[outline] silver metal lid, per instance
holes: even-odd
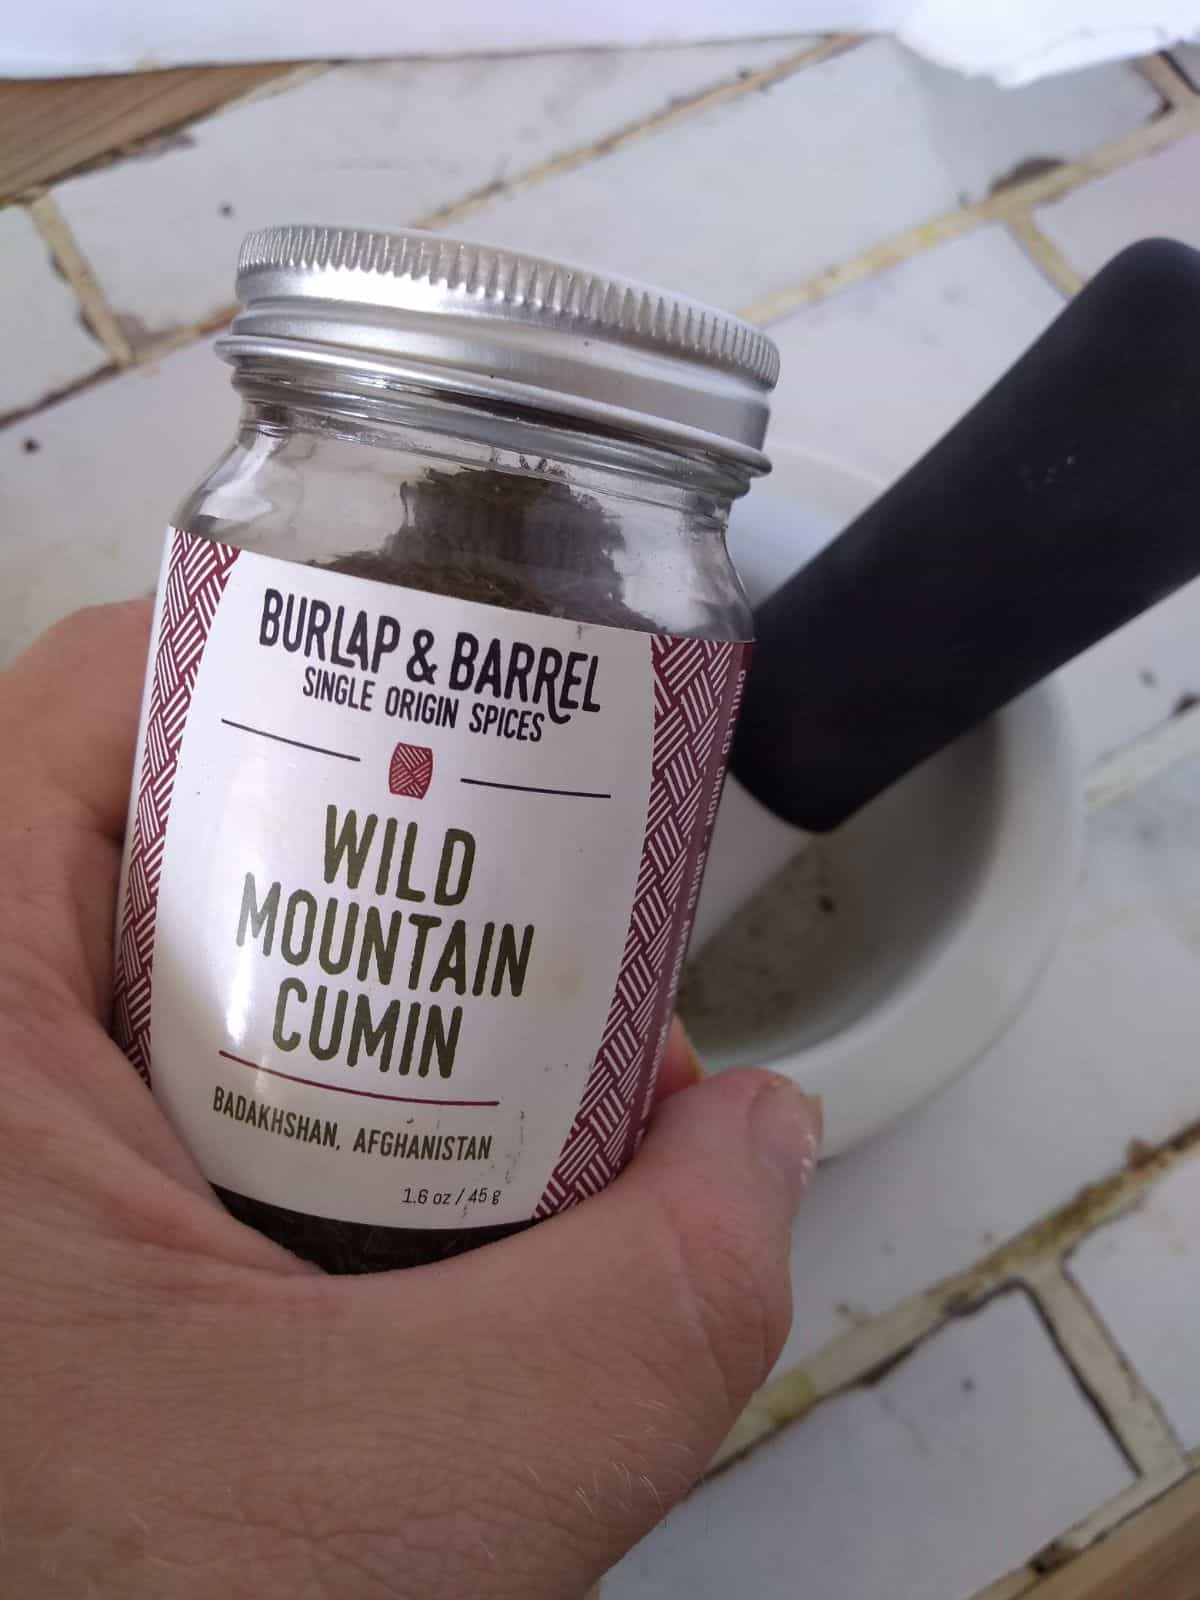
[[[248,235],[240,255],[236,288],[243,308],[217,349],[234,363],[258,356],[295,359],[457,394],[530,406],[665,441],[714,451],[755,471],[767,470],[761,448],[768,417],[767,395],[778,378],[779,357],[773,342],[749,323],[677,295],[589,269],[413,230],[390,232],[299,225],[267,228]]]

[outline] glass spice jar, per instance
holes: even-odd
[[[244,402],[237,439],[179,511],[165,541],[118,907],[115,1033],[231,1213],[329,1271],[374,1270],[429,1261],[525,1226],[600,1189],[634,1153],[649,1112],[745,673],[751,615],[724,546],[729,505],[768,464],[760,451],[778,354],[760,331],[719,312],[594,271],[417,233],[278,226],[247,238],[237,273],[241,311],[219,346]]]

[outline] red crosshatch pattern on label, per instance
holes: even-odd
[[[236,548],[177,532],[173,535],[158,628],[141,770],[129,844],[128,880],[115,957],[113,1034],[145,1081],[150,1081],[151,982],[157,907],[165,836],[182,737],[198,668],[217,606],[239,552]]]
[[[622,1167],[638,1140],[657,1071],[694,906],[694,887],[723,778],[727,737],[742,687],[746,645],[656,635],[651,641],[655,693],[652,768],[645,836],[624,952],[601,1045],[586,1084],[580,1108],[535,1214],[538,1218],[560,1211],[604,1187]]]
[[[433,753],[429,748],[401,743],[396,745],[389,767],[389,789],[392,795],[418,799],[424,798],[431,783],[433,772]]]

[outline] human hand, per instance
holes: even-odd
[[[27,1600],[209,1600],[399,1600],[576,1598],[690,1487],[779,1350],[789,1321],[788,1225],[814,1166],[819,1112],[787,1082],[764,1072],[729,1072],[701,1083],[681,1032],[673,1035],[650,1133],[633,1163],[604,1194],[529,1231],[433,1267],[356,1279],[326,1277],[224,1212],[127,1061],[106,1035],[114,899],[149,621],[145,603],[88,611],[51,631],[0,678],[0,1478],[0,1591]]]

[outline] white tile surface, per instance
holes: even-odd
[[[46,247],[25,210],[17,205],[0,211],[0,272],[5,288],[0,301],[0,415],[32,406],[44,396],[100,368],[109,358],[101,345],[87,332],[80,319],[78,303],[71,288],[55,271]]]
[[[1140,239],[1153,236],[1170,236],[1200,248],[1200,209],[1195,202],[1200,181],[1200,134],[1194,134],[1153,156],[1131,163],[1037,211],[1035,219],[1076,268],[1086,273],[1095,273],[1116,251]]]
[[[963,1600],[1017,1565],[1129,1482],[1128,1467],[1081,1396],[1027,1302],[1014,1293],[937,1336],[874,1386],[838,1397],[696,1492],[605,1579],[602,1600],[724,1600],[743,1593],[760,1600]]]
[[[1123,1164],[1131,1138],[1158,1142],[1200,1117],[1200,1077],[1195,1066],[1200,1010],[1195,957],[1200,934],[1200,760],[1167,773],[1138,793],[1095,814],[1089,822],[1085,870],[1064,940],[1037,994],[1006,1036],[955,1084],[883,1135],[823,1168],[796,1225],[793,1254],[796,1313],[781,1369],[809,1354],[863,1313],[875,1314],[957,1270],[1075,1195],[1083,1185]]]
[[[774,324],[769,331],[782,350],[781,379],[773,401],[770,441],[835,459],[888,482],[938,440],[1024,352],[1065,305],[1003,228],[988,228],[917,256]]]
[[[1068,1268],[1092,1301],[1127,1358],[1159,1402],[1185,1449],[1200,1448],[1200,1157],[1194,1156],[1153,1187],[1136,1211],[1095,1233],[1072,1257]]]
[[[215,116],[193,126],[160,155],[125,161],[65,184],[54,193],[117,310],[152,330],[192,322],[232,300],[236,254],[241,238],[253,227],[275,222],[312,221],[383,227],[413,223],[450,202],[660,110],[672,100],[776,60],[805,43],[800,38],[639,52],[585,52],[517,57],[359,64],[340,68],[293,90]]]
[[[956,77],[918,62],[892,42],[879,40],[790,78],[767,92],[714,110],[647,143],[485,207],[460,226],[461,233],[601,264],[683,289],[719,304],[741,306],[812,275],[927,217],[951,209],[1027,158],[1074,151],[1140,121],[1157,103],[1140,80],[1130,80],[1125,69],[1106,69],[1090,88],[1091,74],[1011,95],[972,81],[969,95]]]
[[[19,426],[0,431],[0,664],[51,622],[82,604],[125,597],[152,588],[157,574],[164,530],[177,505],[233,435],[238,409],[225,364],[215,359],[207,342],[178,352],[152,368],[137,369],[85,391]],[[25,449],[29,439],[38,443],[35,453]]]

